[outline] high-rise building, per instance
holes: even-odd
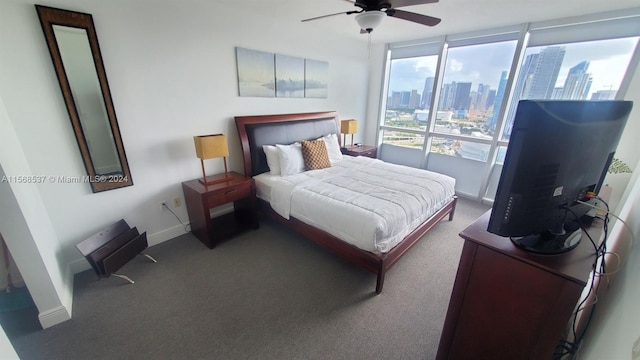
[[[415,89],[411,91],[409,101],[408,107],[412,109],[415,109],[420,107],[420,102],[421,98],[420,94],[417,93],[417,89],[416,91]]]
[[[401,97],[401,92],[395,91],[393,91],[389,102],[391,108],[396,108],[400,107]]]
[[[392,94],[390,103],[392,108],[407,108],[410,106],[411,96],[411,92],[407,91],[393,91]]]
[[[411,95],[412,94],[408,91],[403,91],[401,92],[400,101],[400,107],[406,108],[409,107]]]
[[[535,66],[531,63],[533,72],[529,86],[525,87],[525,96],[521,99],[548,99],[551,97],[564,57],[566,51],[564,47],[560,46],[550,46],[541,50],[535,62]]]
[[[470,106],[470,95],[472,82],[463,82],[465,83],[460,82],[461,83],[455,83],[455,93],[453,105],[453,109],[458,110],[468,110]]]
[[[485,104],[485,108],[487,109],[493,106],[496,94],[496,90],[494,89],[490,89]]]
[[[499,84],[493,105],[493,112],[488,124],[487,124],[489,129],[495,129],[497,123],[498,115],[499,117],[500,106],[503,100],[504,94],[506,88],[508,77],[507,78],[508,72],[503,70],[501,73]]]
[[[592,81],[592,77],[590,73],[588,73],[589,61],[583,61],[570,69],[566,79],[562,90],[561,99],[576,100],[587,100]]]
[[[617,90],[598,90],[591,95],[591,100],[614,100],[617,93]]]
[[[550,96],[550,99],[562,99],[562,95],[564,91],[564,88],[562,87],[555,87],[552,92]]]
[[[528,55],[525,60],[520,70],[519,76],[513,89],[513,101],[511,101],[503,131],[504,138],[508,138],[511,132],[512,127],[517,105],[519,100],[528,99],[550,99],[553,93],[562,62],[566,51],[564,47],[558,46],[545,47],[538,53]],[[498,110],[494,109],[494,112]]]
[[[527,99],[526,95],[530,90],[536,67],[538,61],[539,55],[538,53],[527,56],[524,63],[521,68],[519,77],[514,88],[514,98],[519,99]]]
[[[487,109],[487,101],[490,94],[491,90],[489,85],[481,84],[479,84],[477,92],[477,96],[475,100],[475,107],[479,110],[483,110]]]
[[[453,102],[455,94],[455,83],[451,84],[443,84],[441,89],[440,98],[438,106],[438,110],[448,110],[453,108]]]
[[[425,79],[425,83],[424,85],[421,105],[423,109],[427,109],[431,107],[431,100],[433,89],[434,82],[435,78],[433,77],[428,77]]]

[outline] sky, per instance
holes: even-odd
[[[562,86],[567,73],[570,68],[585,60],[590,61],[589,71],[593,77],[591,92],[599,90],[617,89],[626,70],[638,38],[607,40],[576,43],[566,45],[566,53],[556,86]],[[501,72],[510,69],[512,60],[516,45],[515,41],[477,45],[449,49],[444,79],[443,83],[460,82],[472,82],[472,90],[477,90],[479,84],[489,84],[492,89],[497,89],[500,78]],[[437,57],[432,56],[417,58],[393,60],[391,68],[391,78],[388,91],[410,91],[414,89],[422,94],[425,78],[435,76]],[[527,48],[526,55],[539,52],[543,47]]]

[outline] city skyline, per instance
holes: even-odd
[[[629,61],[629,57],[639,38],[631,38],[575,43],[553,46],[564,46],[566,50],[563,61],[556,80],[555,87],[562,87],[569,73],[570,69],[585,61],[589,61],[589,71],[593,76],[593,81],[590,87],[589,97],[599,91],[617,90]],[[491,51],[486,51],[482,45],[454,48],[449,51],[444,80],[449,83],[454,82],[472,82],[472,89],[477,89],[480,84],[488,85],[495,91],[499,85],[501,71],[509,71],[515,46],[513,42],[504,42],[496,44],[491,44]],[[391,65],[391,78],[389,84],[389,97],[393,91],[407,91],[416,90],[422,96],[425,79],[429,77],[435,77],[435,70],[437,62],[437,55],[404,59],[394,59]],[[527,49],[525,58],[532,54],[539,53],[548,46],[540,46]]]

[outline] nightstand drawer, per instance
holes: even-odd
[[[219,205],[225,204],[227,203],[245,198],[251,195],[251,182],[243,182],[245,183],[238,184],[231,186],[226,187],[218,191],[207,194],[207,198],[209,205],[213,207]]]
[[[361,156],[373,158],[377,158],[377,147],[364,145],[356,145],[358,146],[353,146],[341,149],[341,151],[344,155],[355,156],[353,157]]]
[[[359,156],[371,157],[375,158],[376,156],[376,150],[371,150],[367,151],[363,151],[358,153]]]

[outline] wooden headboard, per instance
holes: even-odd
[[[329,134],[335,133],[340,142],[339,129],[339,122],[336,111],[323,112],[288,114],[245,116],[236,116],[235,120],[243,152],[244,172],[246,176],[254,176],[269,171],[262,145],[289,144],[299,141],[316,139]]]

